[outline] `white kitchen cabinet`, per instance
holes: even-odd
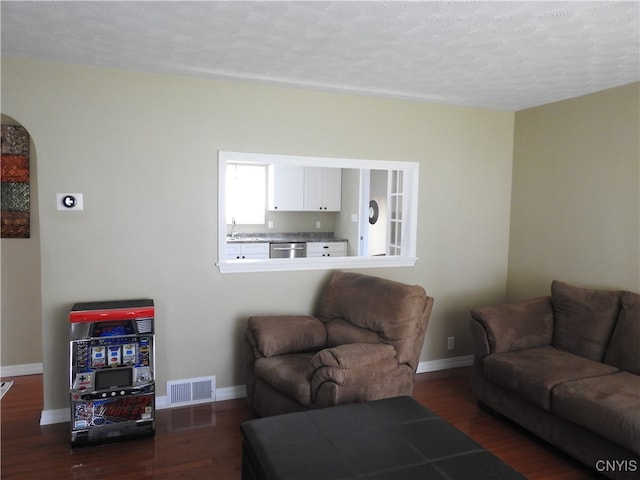
[[[269,165],[268,195],[268,211],[303,211],[326,212],[336,212],[341,210],[341,169],[336,168],[291,166],[289,165]]]
[[[303,205],[305,211],[331,211],[333,212],[341,210],[341,169],[337,168],[313,167],[306,167],[304,174],[304,200]]]
[[[307,257],[334,257],[347,256],[347,242],[342,241],[340,242],[307,242]]]
[[[268,210],[273,211],[303,211],[304,207],[304,183],[305,167],[300,166],[280,165],[270,165],[268,171]]]
[[[269,242],[235,243],[227,242],[226,254],[227,260],[244,259],[269,259]]]

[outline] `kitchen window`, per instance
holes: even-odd
[[[266,190],[266,174],[267,170],[265,165],[234,163],[228,163],[226,171],[226,183],[227,199],[225,219],[227,225],[242,224],[265,224]]]

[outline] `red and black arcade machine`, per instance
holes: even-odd
[[[76,446],[106,442],[126,437],[153,434],[155,430],[154,321],[154,302],[150,299],[76,303],[70,311],[70,380],[71,420],[71,445]]]

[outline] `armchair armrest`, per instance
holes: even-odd
[[[326,329],[323,323],[315,317],[307,316],[284,315],[282,316],[257,316],[249,317],[245,336],[253,351],[256,358],[308,351],[314,351],[326,347]]]
[[[309,376],[311,376],[316,369],[323,367],[331,367],[347,369],[369,365],[382,361],[395,359],[396,355],[396,350],[392,345],[384,344],[355,343],[351,344],[346,344],[321,350],[311,359],[309,367]],[[396,360],[393,364],[397,364]]]
[[[471,310],[471,327],[476,355],[483,357],[490,353],[496,353],[550,345],[552,340],[554,321],[553,310],[550,295],[506,304],[475,308]]]
[[[326,382],[330,382],[340,385],[370,385],[374,383],[384,382],[388,377],[389,373],[398,367],[397,354],[395,349],[392,345],[384,344],[371,344],[358,343],[354,344],[347,344],[319,351],[311,360],[308,369],[307,374],[311,384],[311,394],[313,399],[320,386]]]

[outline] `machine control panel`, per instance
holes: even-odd
[[[116,389],[109,391],[85,393],[77,392],[72,392],[72,400],[76,401],[79,400],[92,400],[105,399],[115,397],[149,394],[154,392],[156,387],[152,384],[137,388]]]

